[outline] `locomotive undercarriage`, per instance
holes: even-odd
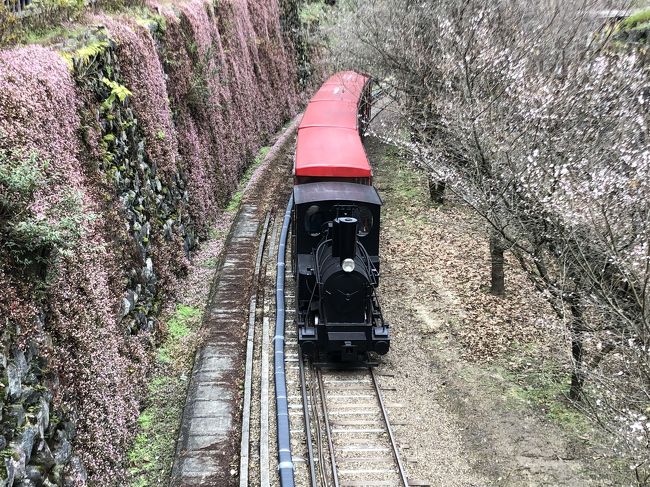
[[[303,354],[310,356],[315,362],[341,362],[353,364],[371,362],[370,351],[382,355],[388,351],[389,345],[389,331],[384,322],[380,307],[374,291],[368,305],[370,318],[368,322],[358,323],[339,323],[333,322],[325,323],[319,319],[319,309],[297,309],[298,341]],[[304,308],[309,308],[308,303]]]

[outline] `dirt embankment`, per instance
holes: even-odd
[[[603,458],[592,445],[595,434],[583,418],[562,400],[568,371],[560,364],[568,364],[568,339],[542,299],[513,265],[507,268],[507,296],[500,298],[489,295],[489,257],[487,233],[481,221],[462,203],[451,200],[438,207],[429,202],[425,176],[408,167],[393,149],[371,138],[368,149],[375,168],[375,182],[384,201],[382,224],[382,303],[393,334],[392,348],[379,368],[391,415],[411,479],[424,479],[432,485],[458,486],[501,485],[551,485],[555,486],[620,485],[596,458]]]

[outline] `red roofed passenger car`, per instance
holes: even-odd
[[[294,171],[296,183],[336,180],[371,184],[372,171],[365,152],[361,137],[362,132],[366,127],[370,112],[370,78],[354,72],[343,72],[334,75],[323,85],[309,102],[298,130],[298,136]]]
[[[363,133],[369,121],[370,113],[371,81],[369,77],[355,72],[342,72],[334,75],[319,89],[308,105],[298,130],[294,171],[295,181],[292,220],[292,261],[296,285],[296,316],[299,343],[304,354],[329,360],[352,362],[367,361],[369,351],[384,355],[389,349],[389,329],[383,319],[376,292],[379,281],[379,240],[381,199],[372,184],[372,170],[363,145]]]

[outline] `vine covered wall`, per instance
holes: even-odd
[[[94,14],[83,21],[86,27],[52,45],[18,47],[0,52],[0,367],[0,485],[119,485],[124,477],[124,454],[131,442],[155,342],[160,339],[157,318],[162,301],[182,281],[192,251],[218,218],[246,167],[265,140],[296,112],[300,100],[293,46],[282,29],[279,4],[269,0],[189,1],[174,5],[162,4],[120,14]]]

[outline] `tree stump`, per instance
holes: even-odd
[[[444,180],[439,179],[430,174],[428,179],[428,183],[430,195],[432,201],[437,204],[444,204],[444,196],[446,184]]]

